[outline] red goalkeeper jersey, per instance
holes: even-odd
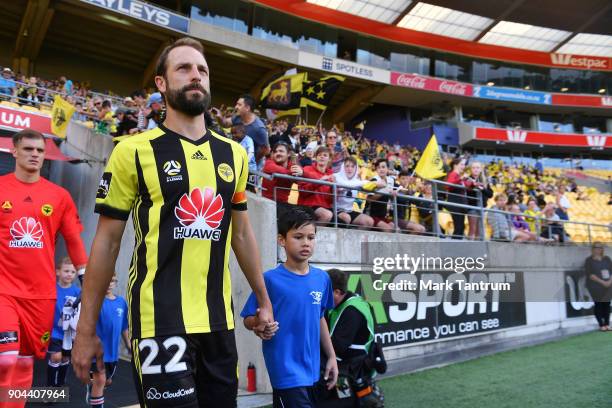
[[[71,236],[73,244],[83,229],[75,205],[68,191],[42,178],[33,183],[23,183],[12,173],[0,177],[0,293],[18,297],[33,299],[54,299],[56,295],[56,280],[54,262],[55,245],[58,231],[66,238]],[[75,250],[68,249],[75,265],[85,264],[87,259],[83,246],[79,239],[79,244]],[[68,247],[70,242],[66,239]]]

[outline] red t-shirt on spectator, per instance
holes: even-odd
[[[263,190],[262,195],[269,199],[274,200],[274,189],[276,186],[276,201],[279,202],[287,203],[293,181],[286,179],[276,178],[269,180],[263,177],[262,184]],[[279,165],[271,159],[266,159],[263,170],[264,173],[269,174],[277,173],[290,175],[289,164],[285,167]]]
[[[84,265],[87,261],[87,256],[80,237],[82,229],[75,204],[67,191],[43,178],[33,183],[23,183],[12,173],[0,177],[0,293],[28,299],[54,299],[56,295],[56,278],[54,260],[57,233],[61,232],[66,241],[69,254],[75,265]]]
[[[299,192],[298,205],[313,207],[317,207],[332,208],[332,195],[333,191],[331,186],[306,182],[298,182]],[[320,172],[314,165],[304,167],[303,172],[303,178],[320,179],[325,176],[333,174],[332,169],[328,168],[325,172]]]

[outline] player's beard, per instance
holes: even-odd
[[[203,114],[208,109],[211,100],[210,93],[205,90],[200,83],[193,83],[178,89],[168,88],[165,93],[165,99],[167,104],[173,109],[189,116],[197,116]],[[198,90],[203,93],[201,96],[195,93],[189,97],[187,92],[191,90]]]

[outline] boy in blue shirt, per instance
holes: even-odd
[[[264,273],[264,280],[270,297],[277,322],[268,325],[259,321],[256,297],[251,294],[241,313],[246,328],[253,331],[264,340],[262,344],[263,352],[273,391],[273,407],[314,408],[316,403],[313,385],[320,379],[320,347],[328,358],[323,376],[329,389],[334,387],[337,379],[338,369],[335,355],[324,316],[325,311],[334,308],[333,293],[330,279],[327,272],[309,265],[308,261],[314,250],[316,229],[314,219],[311,214],[300,209],[283,214],[278,225],[278,243],[285,248],[287,261]]]
[[[131,345],[129,339],[127,314],[128,310],[126,301],[123,297],[114,295],[113,291],[117,285],[118,279],[114,274],[103,301],[96,329],[96,333],[102,343],[103,349],[105,372],[98,372],[95,361],[92,365],[91,374],[92,380],[91,384],[87,386],[87,399],[90,406],[98,408],[103,407],[104,401],[104,388],[108,386],[112,383],[112,378],[116,370],[119,356],[119,351],[120,339],[122,338],[128,350],[131,350]]]
[[[64,306],[68,305],[70,308],[80,296],[81,289],[73,283],[76,276],[76,270],[69,257],[66,257],[62,259],[56,272],[58,280],[56,286],[57,290],[57,294],[51,339],[48,350],[49,355],[47,375],[47,386],[60,387],[64,386],[67,373],[70,362],[70,350],[63,347],[64,334],[62,317]]]

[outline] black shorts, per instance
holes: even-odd
[[[106,380],[108,380],[112,379],[115,374],[117,367],[117,362],[105,362],[104,364],[105,368],[105,372]],[[90,370],[90,375],[98,372],[97,366],[96,362],[93,362],[91,367]]]
[[[238,360],[233,329],[209,333],[184,334],[132,340],[134,376],[141,407],[173,407],[190,408],[201,407],[232,408],[236,407],[238,380],[237,364]]]
[[[302,387],[297,387],[285,389],[273,389],[273,408],[315,408],[317,405],[316,395],[314,386],[304,386]]]
[[[63,357],[64,356],[68,356],[68,358],[71,354],[71,350],[67,350],[62,348],[63,342],[63,340],[54,338],[52,338],[49,344],[48,351],[48,353],[54,353],[61,352]]]
[[[350,222],[353,223],[355,219],[361,215],[363,214],[361,212],[353,211],[349,211],[338,209],[337,212],[338,215],[342,213],[344,213],[348,214],[350,218]]]

